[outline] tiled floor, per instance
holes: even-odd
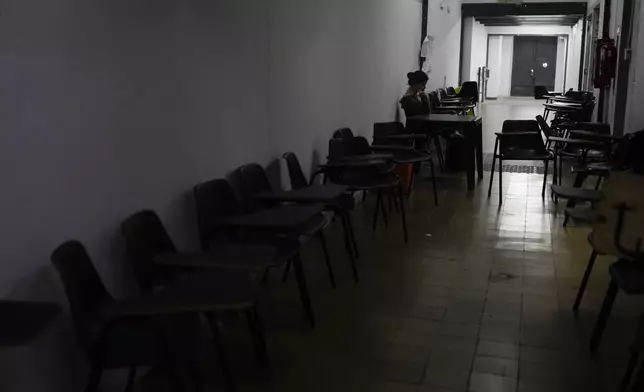
[[[589,335],[606,288],[609,257],[599,258],[579,313],[572,312],[573,299],[591,250],[586,240],[589,229],[578,227],[562,228],[560,208],[541,196],[542,176],[510,173],[504,177],[504,203],[499,207],[497,183],[489,200],[487,196],[488,172],[473,194],[466,194],[463,178],[441,178],[440,206],[434,207],[428,185],[420,181],[408,207],[410,242],[404,245],[398,214],[390,212],[388,229],[381,225],[374,235],[369,226],[374,201],[369,200],[354,212],[362,256],[359,262],[361,282],[354,284],[336,225],[329,231],[332,256],[338,279],[338,289],[330,289],[317,243],[306,244],[304,260],[318,322],[316,329],[305,327],[293,278],[283,285],[278,272],[272,276],[261,308],[267,330],[271,364],[265,371],[257,367],[242,323],[231,319],[225,331],[237,382],[241,391],[501,392],[615,391],[622,372],[636,317],[644,308],[642,302],[624,295],[619,296],[598,356],[592,358],[588,351]],[[205,361],[202,369],[210,390],[223,390],[217,362]],[[162,387],[156,385],[149,390],[161,391]],[[485,132],[496,132],[488,124]]]

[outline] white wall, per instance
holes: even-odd
[[[474,20],[473,26],[471,58],[469,80],[477,81],[478,68],[486,65],[487,59],[487,51],[488,35],[486,26]]]
[[[461,70],[461,77],[462,81],[477,81],[477,76],[478,68],[486,64],[487,54],[487,33],[486,26],[478,22],[473,17],[469,17],[464,19],[463,40],[463,58]]]
[[[487,97],[494,98],[507,97],[511,96],[511,86],[513,59],[514,36],[510,35],[490,35],[488,40],[489,44],[488,57],[488,63],[487,65],[490,70],[490,76],[488,83]]]
[[[511,96],[511,86],[513,66],[512,59],[513,59],[514,43],[514,36],[503,36],[501,46],[501,54],[503,61],[501,65],[501,72],[502,78],[500,84],[499,92],[500,96],[504,96],[507,97]]]
[[[642,110],[642,102],[644,102],[644,7],[641,6],[641,2],[636,2],[636,8],[634,13],[633,38],[631,44],[633,51],[633,55],[630,67],[629,86],[625,126],[624,132],[629,133],[644,130],[644,110]]]
[[[566,75],[565,90],[571,89],[577,90],[579,86],[579,70],[581,58],[581,50],[583,22],[580,21],[572,27],[572,31],[569,39],[568,52],[568,58]]]
[[[501,82],[504,78],[501,72],[501,67],[503,63],[502,54],[502,44],[503,36],[497,36],[489,36],[488,41],[487,66],[491,72],[488,81],[486,95],[487,98],[496,98],[500,96]]]
[[[566,69],[567,53],[567,46],[568,36],[559,36],[557,42],[557,60],[556,64],[555,85],[555,92],[564,92],[565,83]]]
[[[428,89],[433,90],[438,88],[458,85],[459,81],[460,46],[461,38],[461,11],[460,0],[429,0],[429,8],[428,17],[427,34],[435,36],[432,63],[432,70],[428,84]]]
[[[420,36],[421,3],[416,0],[328,0],[132,0],[88,1],[4,0],[0,28],[0,148],[3,190],[0,194],[3,242],[0,248],[0,297],[51,299],[66,304],[58,278],[49,265],[49,254],[59,242],[75,237],[85,243],[110,291],[120,296],[130,285],[120,283],[129,271],[122,262],[123,248],[117,228],[123,218],[142,208],[157,209],[176,243],[185,250],[195,246],[194,220],[190,198],[191,187],[202,181],[222,176],[237,166],[253,160],[265,164],[287,150],[295,150],[308,170],[314,155],[326,156],[326,142],[334,128],[347,125],[366,135],[374,121],[394,120],[408,71],[416,69]],[[80,357],[73,350],[65,314],[53,333],[27,350],[0,352],[0,362],[24,369],[37,369],[38,377],[29,377],[10,366],[0,366],[0,391],[76,391],[85,378],[87,369],[68,365]]]
[[[472,64],[472,53],[473,47],[472,43],[473,39],[474,22],[475,24],[474,18],[468,17],[463,20],[462,39],[462,47],[461,49],[462,57],[460,75],[461,82],[472,80],[469,77]]]

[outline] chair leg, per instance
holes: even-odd
[[[357,242],[355,236],[351,215],[350,211],[346,211],[346,219],[353,248],[356,260],[360,258],[360,254],[357,246]]]
[[[201,373],[199,369],[198,363],[196,360],[192,360],[188,366],[188,370],[193,382],[195,392],[203,392],[204,388],[203,387],[203,381]]]
[[[496,155],[494,155],[493,158],[492,166],[490,175],[490,179],[488,191],[488,199],[491,195],[491,192],[492,188],[494,175],[495,171],[496,157]]]
[[[301,300],[306,318],[313,329],[315,326],[315,320],[307,285],[303,268],[299,252],[293,259],[293,265],[295,272],[296,277]]]
[[[333,288],[336,288],[336,283],[333,269],[331,263],[329,255],[328,248],[325,236],[323,230],[320,230],[318,234],[322,247],[324,255],[326,267],[327,267],[329,278],[329,280]]]
[[[290,269],[292,264],[292,260],[290,258],[287,262],[285,267],[284,270],[282,278],[282,282],[286,282],[289,276]]]
[[[559,171],[558,176],[559,174],[559,179],[558,184],[561,185],[562,185],[562,174],[564,170],[563,160],[563,156],[561,154],[559,157]]]
[[[385,225],[385,228],[388,228],[388,218],[387,211],[385,207],[384,197],[380,199],[381,204],[381,208],[383,220]],[[388,192],[389,196],[389,198],[391,198],[391,194],[392,193]]]
[[[499,180],[499,206],[503,205],[502,204],[503,199],[502,194],[502,188],[503,184],[502,180],[503,172],[503,165],[502,163],[503,161],[501,156],[499,156],[499,174],[498,172]]]
[[[435,135],[431,138],[433,138],[436,151],[439,163],[439,165],[441,172],[444,172],[444,167],[445,163],[444,161],[444,157],[440,140],[438,135]]]
[[[266,367],[268,364],[268,357],[266,343],[263,328],[256,305],[255,304],[252,308],[245,311],[252,343],[254,348],[258,362],[262,367]]]
[[[220,362],[221,368],[228,391],[235,391],[236,388],[229,364],[225,348],[222,341],[218,323],[220,322],[215,315],[211,313],[205,313],[204,315],[210,325],[212,336]]]
[[[136,366],[131,366],[128,374],[128,378],[125,390],[125,392],[132,392],[136,375]]]
[[[429,163],[431,172],[433,191],[434,195],[435,205],[438,206],[439,204],[437,192],[436,181],[435,172],[433,162],[430,158]]]
[[[600,186],[601,186],[602,178],[601,176],[598,176],[594,190],[599,190]]]
[[[84,392],[93,392],[97,391],[99,386],[102,374],[102,367],[98,360],[93,360],[92,366],[86,387]]]
[[[600,343],[617,294],[619,289],[618,285],[612,278],[606,295],[604,300],[590,340],[590,350],[592,354],[596,354]]]
[[[382,189],[378,189],[376,203],[373,220],[372,229],[374,231],[376,230],[377,224],[378,215],[381,203],[382,193]]]
[[[590,275],[592,272],[597,255],[597,253],[593,250],[590,257],[578,291],[573,307],[573,310],[577,311],[579,307],[585,291]]]
[[[543,181],[542,190],[542,197],[545,197],[545,193],[547,180],[549,165],[549,160],[545,160],[544,163],[545,169]]]
[[[404,236],[405,243],[408,243],[408,233],[406,221],[406,215],[404,207],[402,186],[399,182],[398,189],[398,200],[400,207],[402,223]]]
[[[640,357],[639,353],[636,349],[632,348],[630,350],[631,352],[625,373],[620,384],[619,392],[628,392],[629,387],[631,383],[631,380],[635,371]],[[635,391],[635,389],[632,390]]]
[[[557,160],[557,156],[555,156],[553,160],[553,170],[552,183],[556,185],[557,183],[558,169]]]
[[[365,202],[367,193],[366,189],[365,191],[362,192],[362,202]]]
[[[567,211],[564,211],[564,216],[565,216],[562,227],[567,227],[568,221],[569,223],[570,216]]]
[[[359,280],[354,254],[353,250],[349,230],[350,232],[349,226],[347,222],[347,211],[341,211],[341,217],[343,229],[345,248],[350,261],[351,266],[355,282],[357,283]]]

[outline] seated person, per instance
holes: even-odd
[[[418,115],[429,114],[430,112],[430,108],[428,96],[425,93],[426,86],[428,81],[428,76],[422,71],[415,71],[407,74],[409,87],[400,102],[401,106],[405,112],[407,118]]]

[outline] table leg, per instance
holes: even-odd
[[[476,137],[474,134],[475,130],[474,127],[468,125],[467,127],[468,129],[464,132],[467,144],[466,165],[467,185],[468,191],[475,190],[475,165],[476,143]]]
[[[483,139],[482,135],[483,131],[483,125],[481,119],[476,126],[476,160],[478,175],[478,179],[481,180],[483,179]]]

